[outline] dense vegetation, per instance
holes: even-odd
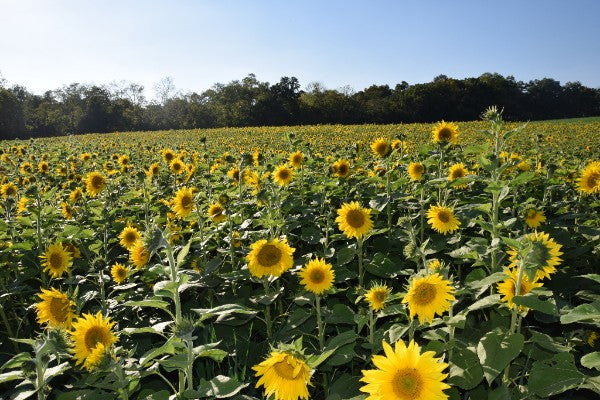
[[[344,124],[430,122],[442,119],[466,121],[477,119],[481,110],[491,104],[506,108],[506,120],[537,120],[600,115],[600,90],[586,87],[577,82],[569,82],[564,85],[553,79],[545,79],[523,82],[497,74],[486,73],[478,77],[459,80],[440,75],[429,83],[410,85],[404,81],[393,87],[386,85],[373,85],[356,93],[348,87],[337,90],[327,89],[317,83],[310,84],[302,91],[300,83],[295,77],[283,77],[276,83],[261,82],[253,75],[225,84],[216,84],[205,92],[183,94],[175,89],[171,80],[165,79],[156,87],[158,100],[150,102],[146,100],[144,87],[137,84],[123,84],[100,86],[75,83],[40,95],[30,93],[22,86],[5,87],[0,80],[0,138],[25,138],[96,132],[184,129],[217,127],[313,124]]]

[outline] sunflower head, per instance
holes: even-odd
[[[83,190],[82,192],[81,188],[77,187],[69,194],[69,201],[72,203],[74,203],[81,199],[83,195]]]
[[[102,313],[98,312],[95,316],[91,314],[85,314],[78,318],[73,325],[73,331],[70,332],[73,344],[72,352],[77,365],[83,364],[85,369],[92,370],[102,358],[107,348],[119,340],[111,330],[114,324],[109,318],[103,318]]]
[[[10,198],[14,198],[17,194],[17,186],[13,183],[9,182],[9,183],[2,184],[0,188],[1,193],[4,199]]]
[[[454,289],[451,285],[451,282],[445,279],[437,273],[427,276],[414,278],[411,282],[407,293],[401,303],[408,304],[410,316],[411,320],[417,314],[420,324],[424,324],[425,320],[432,322],[436,314],[441,316],[445,312],[449,310],[454,299]]]
[[[452,182],[458,179],[466,176],[470,173],[469,172],[465,167],[463,163],[458,163],[450,166],[449,170],[448,181]],[[457,185],[454,187],[461,189],[466,187],[466,183],[462,185]]]
[[[458,229],[461,224],[459,220],[455,216],[453,210],[445,206],[438,205],[436,206],[431,205],[427,213],[428,222],[434,230],[440,233],[444,234],[451,233]]]
[[[180,174],[184,172],[185,168],[185,166],[183,162],[179,158],[175,158],[173,159],[172,159],[169,165],[171,171],[176,174]]]
[[[518,269],[510,269],[505,270],[506,278],[497,284],[498,292],[503,296],[501,300],[506,303],[509,309],[514,309],[515,305],[513,299],[516,294],[516,283],[518,279]],[[520,287],[519,294],[521,296],[525,295],[535,289],[544,285],[536,280],[530,281],[527,274],[523,274]],[[519,311],[523,312],[527,310],[527,308],[523,306],[519,306]]]
[[[441,372],[449,366],[440,358],[435,358],[435,352],[431,351],[421,353],[420,348],[412,339],[408,346],[400,339],[393,348],[386,342],[382,342],[385,355],[374,355],[372,360],[377,369],[362,371],[363,377],[359,380],[366,384],[359,389],[370,395],[366,399],[387,400],[443,400],[449,397],[442,391],[451,387],[443,381],[448,375]]]
[[[280,186],[287,186],[293,179],[294,171],[286,165],[280,165],[273,171],[273,180]]]
[[[89,173],[86,178],[86,191],[90,196],[94,197],[98,195],[105,189],[106,185],[106,177],[98,172],[94,171]]]
[[[370,147],[374,154],[375,155],[381,158],[385,157],[389,154],[391,146],[389,142],[386,140],[382,138],[377,138],[376,140],[371,143]]]
[[[552,274],[556,272],[556,268],[563,260],[559,257],[563,254],[560,250],[562,246],[553,240],[548,233],[540,232],[534,232],[523,237],[523,247],[528,249],[524,259],[527,274],[531,280],[540,280],[546,278],[550,279]],[[517,269],[523,256],[515,249],[508,250],[510,264],[508,268]]]
[[[543,211],[538,210],[535,208],[530,208],[526,210],[525,215],[525,221],[527,225],[531,228],[535,229],[539,227],[540,225],[546,221],[546,218],[543,212]]]
[[[304,154],[300,151],[296,151],[290,155],[289,160],[290,165],[291,165],[295,168],[297,168],[301,166],[304,160]]]
[[[48,327],[70,329],[74,316],[73,310],[74,302],[70,300],[67,295],[54,288],[47,290],[42,288],[41,293],[37,295],[42,301],[36,304],[37,314],[37,319],[39,324],[47,323]]]
[[[251,368],[256,372],[255,376],[260,378],[256,384],[256,388],[263,386],[265,398],[271,398],[274,400],[297,400],[299,399],[308,400],[309,396],[308,389],[308,385],[310,385],[311,372],[309,366],[300,356],[285,352],[276,351],[272,351],[269,357],[260,363]]]
[[[317,295],[322,295],[332,287],[335,276],[332,266],[323,259],[316,258],[309,261],[300,271],[298,275],[300,279],[300,283],[304,286],[306,290]]]
[[[158,163],[154,163],[152,164],[151,164],[146,172],[146,176],[150,178],[158,175],[160,171],[160,167]]]
[[[125,281],[129,272],[129,269],[120,263],[116,263],[112,266],[111,271],[111,275],[115,283],[119,285]]]
[[[432,132],[433,138],[433,142],[443,144],[450,143],[454,145],[458,142],[458,137],[459,133],[458,130],[458,126],[453,123],[448,123],[442,120],[433,128]]]
[[[577,182],[577,190],[584,194],[588,195],[600,192],[600,161],[593,161],[586,166],[581,172],[581,174]]]
[[[348,160],[340,159],[335,162],[331,167],[332,173],[336,176],[340,178],[346,178],[349,176],[350,172],[350,164]]]
[[[375,312],[379,311],[384,308],[387,299],[389,295],[389,288],[385,285],[375,285],[366,293],[365,298],[368,303],[369,303],[369,307]]]
[[[130,254],[129,257],[131,262],[138,270],[147,264],[150,258],[150,252],[145,246],[142,241],[138,241],[133,247],[129,249]]]
[[[409,176],[412,181],[417,181],[421,179],[425,171],[425,167],[424,164],[416,162],[411,162],[408,166],[407,171]]]
[[[119,237],[121,246],[128,250],[132,248],[141,240],[142,236],[140,232],[134,227],[127,225],[120,234]]]
[[[163,149],[161,152],[161,154],[164,160],[167,164],[170,164],[173,159],[175,158],[175,154],[173,150],[166,148],[168,149]]]
[[[38,165],[38,171],[43,174],[44,174],[48,173],[49,169],[49,164],[45,161],[41,161]]]
[[[173,212],[177,215],[178,218],[184,218],[190,215],[192,211],[196,209],[194,198],[194,194],[192,189],[185,187],[181,187],[177,192],[171,203]]]
[[[293,266],[293,258],[292,254],[296,250],[288,245],[286,240],[281,241],[274,239],[269,241],[265,240],[259,240],[251,245],[251,251],[246,257],[250,273],[257,278],[261,278],[268,275],[275,276],[279,276],[289,269]]]
[[[338,217],[337,215],[336,221],[338,224],[339,228],[347,237],[361,239],[373,229],[373,223],[370,214],[372,209],[363,208],[356,202],[342,204],[341,208],[337,210]]]
[[[215,223],[219,223],[226,219],[226,215],[224,214],[225,210],[223,206],[219,203],[218,202],[210,205],[208,209],[208,215]]]
[[[43,261],[42,265],[51,277],[56,278],[60,277],[72,267],[72,255],[63,247],[62,243],[58,242],[57,243],[50,245],[40,257]]]

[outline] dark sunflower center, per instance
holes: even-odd
[[[135,242],[138,238],[136,233],[133,231],[128,231],[125,236],[125,240],[127,243],[131,243]]]
[[[594,188],[599,185],[600,185],[600,174],[596,173],[592,173],[587,179],[587,186],[590,188]]]
[[[378,143],[376,146],[376,152],[380,155],[385,155],[388,151],[388,145],[385,143]]]
[[[16,191],[14,187],[12,186],[8,186],[6,190],[6,195],[9,196],[14,196],[16,193]]]
[[[439,211],[437,216],[439,220],[443,223],[448,223],[450,220],[450,216],[449,212],[442,210],[443,211]]]
[[[437,292],[435,285],[430,283],[425,282],[420,284],[415,288],[415,292],[414,297],[416,303],[420,305],[427,305],[431,303],[436,296]]]
[[[295,164],[300,164],[302,161],[302,156],[298,155],[294,155],[292,161]]]
[[[61,254],[57,253],[53,253],[49,256],[48,261],[49,263],[51,268],[56,269],[60,268],[62,266],[63,262],[63,257]]]
[[[86,348],[90,351],[94,349],[98,343],[106,344],[107,341],[105,329],[102,327],[94,326],[87,330],[84,340],[85,342]]]
[[[407,368],[398,371],[395,375],[392,384],[392,388],[397,397],[404,400],[414,399],[419,398],[423,388],[423,379],[417,370],[413,368]]]
[[[123,268],[119,268],[116,270],[116,274],[118,278],[122,280],[123,279],[126,277],[127,271]]]
[[[294,371],[294,367],[291,365],[286,361],[283,361],[276,363],[273,367],[276,373],[281,377],[287,380],[294,380],[295,378]]]
[[[382,290],[381,290],[374,293],[374,297],[377,302],[383,303],[386,299],[387,292]]]
[[[91,183],[93,187],[97,189],[102,187],[103,183],[104,185],[104,180],[102,176],[98,175],[94,175],[93,177],[92,175]]]
[[[283,180],[287,180],[289,177],[289,171],[285,169],[278,171],[278,173],[279,179]]]
[[[192,203],[192,197],[188,195],[183,195],[181,198],[180,203],[182,208],[186,209],[191,207]]]
[[[337,167],[337,172],[341,175],[346,175],[348,171],[348,166],[346,164],[342,164]]]
[[[69,302],[67,299],[61,298],[57,298],[53,297],[50,301],[49,307],[52,317],[56,320],[60,322],[64,322],[66,320],[68,312]]]
[[[282,252],[277,246],[270,244],[265,244],[260,250],[257,256],[258,261],[261,266],[266,267],[272,267],[280,262],[282,256]]]
[[[165,158],[167,161],[171,161],[174,157],[175,156],[171,153],[165,153]]]
[[[351,227],[356,228],[361,228],[365,223],[365,218],[363,214],[360,210],[357,210],[353,209],[348,212],[346,216],[346,221]]]
[[[314,284],[318,284],[322,283],[325,278],[325,276],[324,272],[320,269],[312,269],[310,273],[310,281]]]
[[[155,166],[153,168],[152,166],[151,173],[154,175],[158,174],[158,168],[159,167]]]
[[[216,217],[222,214],[223,210],[221,207],[217,206],[211,209],[211,215]]]
[[[466,175],[465,170],[461,168],[454,170],[452,174],[453,179],[455,179],[463,177]]]
[[[447,141],[451,140],[452,136],[452,131],[448,128],[442,128],[441,130],[440,128],[439,135],[440,139]]]
[[[175,163],[173,164],[173,168],[176,172],[177,171],[181,170],[182,166],[180,163]]]

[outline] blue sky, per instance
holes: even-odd
[[[96,1],[0,0],[0,74],[12,84],[19,83],[37,93],[73,82],[102,84],[124,80],[143,84],[151,98],[153,84],[169,75],[180,90],[201,92],[217,82],[225,83],[254,72],[260,81],[277,82],[281,76],[296,76],[303,86],[317,80],[330,89],[349,85],[357,91],[375,83],[395,85],[403,80],[412,84],[431,81],[436,75],[443,74],[457,78],[477,76],[485,72],[496,72],[523,80],[551,77],[563,82],[580,80],[586,86],[600,87],[600,0],[442,1],[368,1],[314,0],[244,1],[238,0],[192,1],[110,0]]]

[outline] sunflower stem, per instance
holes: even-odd
[[[525,269],[523,259],[519,263],[517,280],[515,284],[514,292],[516,296],[520,295],[522,282]],[[515,304],[512,313],[511,322],[509,332],[511,335],[517,332],[518,327],[517,324],[517,318],[519,314],[519,306]],[[510,364],[505,367],[503,379],[506,384],[509,380]]]
[[[450,347],[448,351],[448,361],[451,362],[453,357],[454,339],[455,332],[455,328],[454,325],[450,325],[449,328],[449,339]],[[453,317],[453,303],[450,304],[449,313],[449,319],[451,320]]]
[[[391,230],[391,223],[392,219],[391,210],[391,187],[390,174],[391,174],[389,158],[386,161],[386,190],[387,202],[386,207],[387,217],[388,237],[390,238],[392,237]]]
[[[321,313],[320,300],[320,296],[315,294],[316,314],[317,318],[318,332],[319,346],[321,351],[325,350],[324,349],[324,330],[322,318]]]
[[[359,273],[358,271],[359,284],[359,288],[363,288],[363,241],[362,237],[357,239],[358,249],[358,265]]]
[[[270,311],[270,304],[265,304],[265,322],[267,330],[267,338],[270,343],[272,336],[272,323]],[[268,276],[264,276],[263,279],[263,283],[266,295],[269,295],[270,291],[269,290],[269,285]]]
[[[374,314],[373,309],[369,308],[369,342],[371,345],[371,349],[373,349],[374,341],[374,336],[375,324],[376,320]]]

